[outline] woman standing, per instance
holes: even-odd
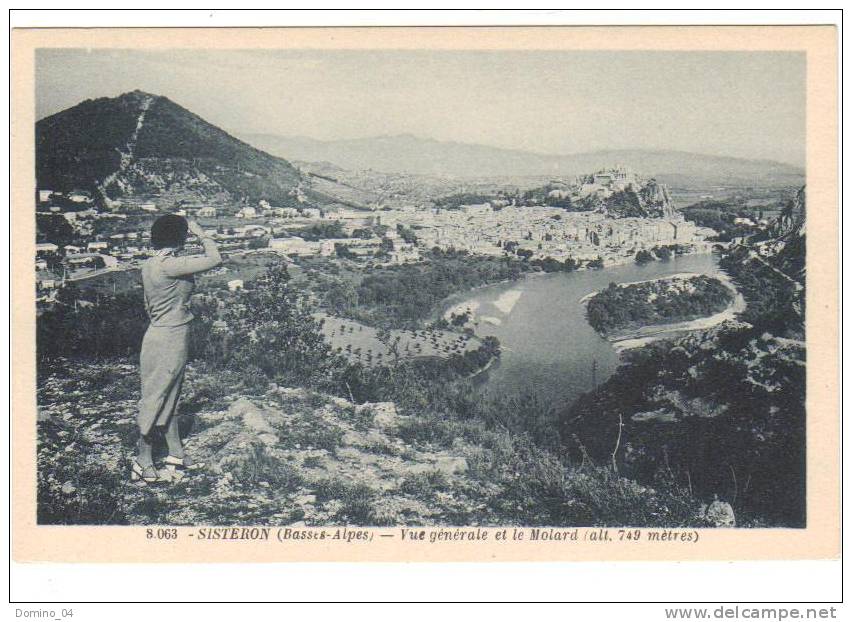
[[[215,242],[196,221],[189,222],[181,216],[167,214],[157,219],[151,228],[151,242],[156,252],[143,264],[142,271],[145,304],[150,323],[142,343],[140,362],[142,393],[137,420],[140,431],[137,454],[132,463],[132,477],[133,481],[152,482],[159,480],[153,461],[153,437],[156,429],[163,431],[168,448],[167,465],[189,469],[196,465],[185,455],[179,434],[176,413],[187,359],[190,324],[194,317],[189,309],[190,298],[194,290],[194,275],[220,265],[222,260]],[[176,254],[185,244],[189,231],[197,236],[204,248],[204,255],[180,256]]]

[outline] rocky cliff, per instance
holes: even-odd
[[[639,194],[640,200],[647,212],[654,215],[658,214],[664,218],[670,218],[675,216],[674,204],[666,185],[658,183],[655,179],[651,179],[640,189]]]
[[[772,236],[767,245],[766,253],[772,257],[775,264],[781,271],[790,276],[803,285],[805,280],[805,225],[806,217],[805,210],[806,190],[803,186],[792,200],[787,203],[772,228]]]
[[[580,200],[576,206],[583,211],[597,211],[613,218],[637,217],[642,218],[671,218],[676,216],[673,202],[666,185],[658,183],[654,178],[647,181],[632,183],[623,188],[610,191],[603,190],[591,193]]]

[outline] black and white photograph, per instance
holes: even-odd
[[[215,527],[285,527],[295,539],[319,527],[524,527],[543,540],[569,539],[581,527],[745,530],[808,527],[806,447],[806,126],[808,60],[802,51],[744,50],[192,49],[41,47],[35,51],[34,181],[31,206],[35,221],[37,464],[36,522],[40,526],[190,526],[217,538]]]

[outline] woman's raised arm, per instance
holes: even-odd
[[[222,263],[222,258],[215,242],[196,221],[192,220],[188,223],[190,231],[198,237],[204,249],[204,255],[176,257],[164,262],[163,269],[168,276],[174,277],[185,276],[205,271],[214,268]]]

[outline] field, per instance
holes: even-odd
[[[237,254],[231,254],[226,257],[223,265],[197,277],[198,288],[218,288],[225,287],[230,280],[240,279],[248,283],[263,274],[270,265],[277,265],[282,259],[270,251],[261,253]]]
[[[358,362],[367,366],[375,366],[398,360],[429,357],[448,358],[454,354],[462,355],[467,351],[473,351],[480,347],[481,340],[473,336],[445,330],[422,329],[417,331],[407,330],[397,330],[381,331],[352,320],[323,314],[318,314],[324,321],[322,332],[326,340],[333,349],[353,362]]]
[[[208,218],[200,217],[196,218],[199,224],[206,229],[214,229],[220,227],[227,228],[240,228],[249,225],[254,225],[269,226],[268,219],[264,217],[248,218],[239,218],[235,215],[229,215],[223,213],[212,218]]]
[[[356,207],[364,207],[370,204],[377,202],[380,196],[373,192],[362,189],[343,183],[336,183],[328,179],[314,175],[310,176],[310,188],[315,191],[336,199],[342,203]]]
[[[123,270],[101,271],[96,275],[92,277],[73,281],[74,285],[82,292],[94,293],[98,295],[112,295],[118,293],[126,293],[142,287],[141,274],[137,268]]]

